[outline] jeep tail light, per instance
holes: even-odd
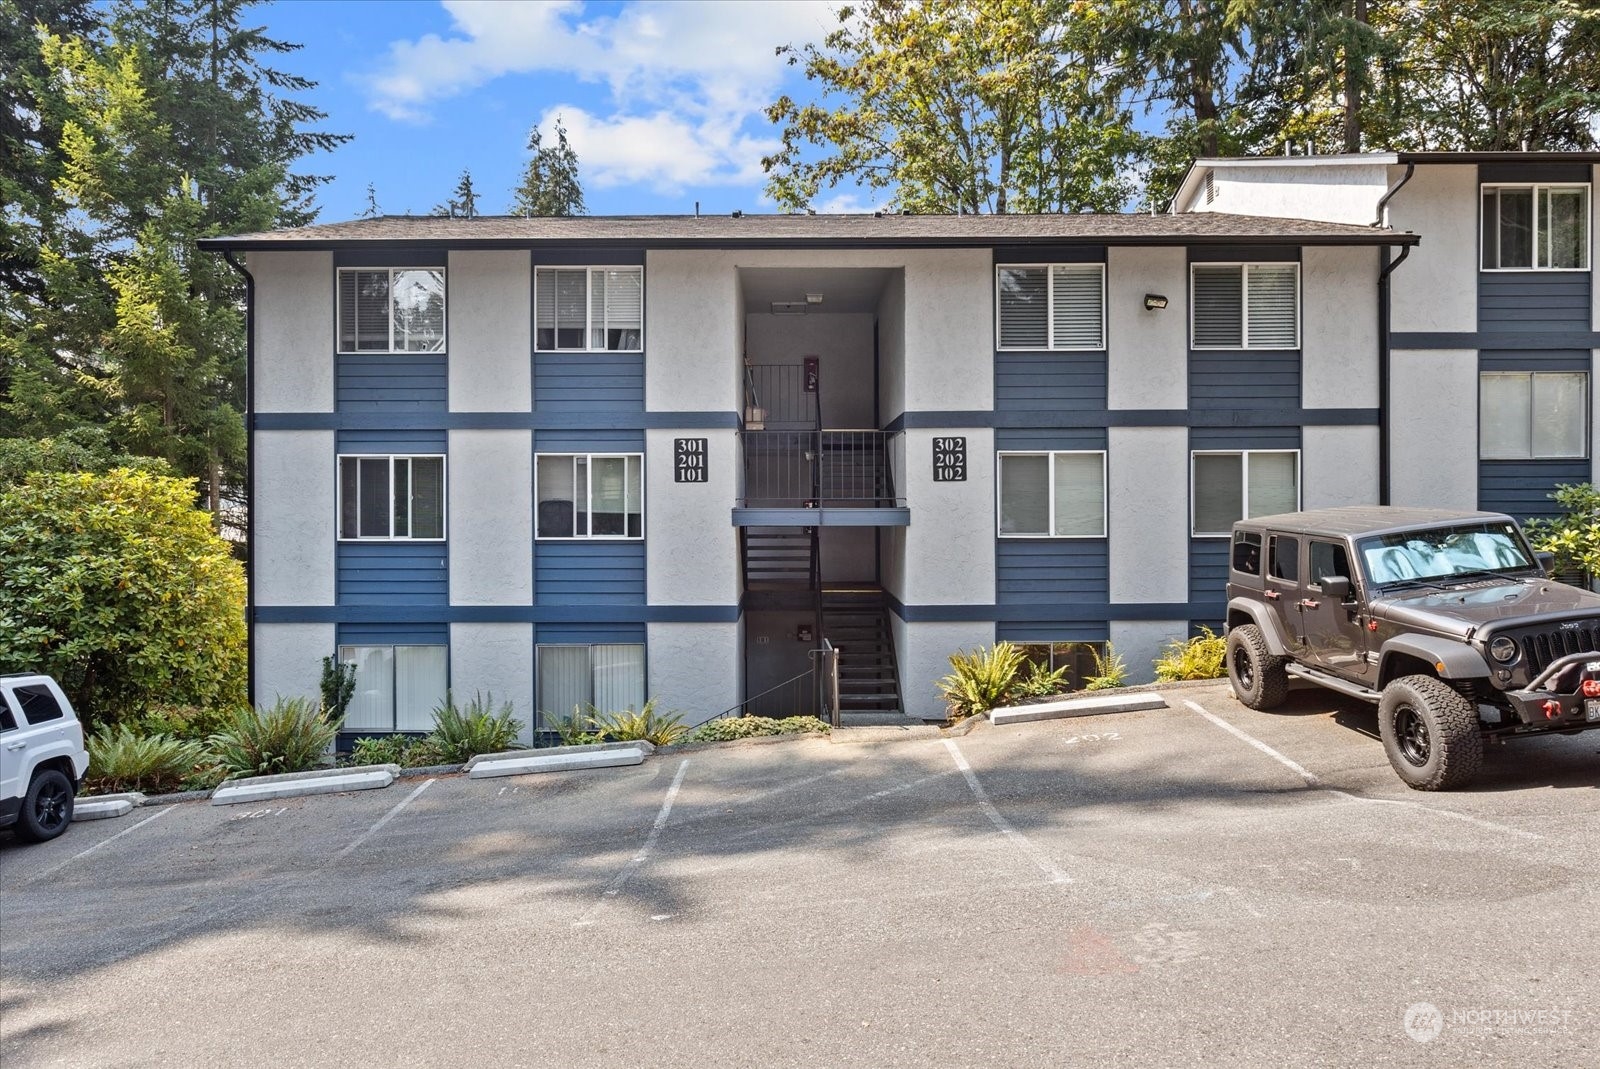
[[[1560,702],[1552,699],[1544,702],[1542,706],[1543,711],[1548,719],[1556,719],[1560,717],[1562,713],[1562,708]]]
[[[1590,679],[1582,681],[1582,693],[1585,698],[1600,698],[1600,679]]]

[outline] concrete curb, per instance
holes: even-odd
[[[935,741],[941,737],[940,730],[936,725],[919,723],[903,727],[895,725],[875,725],[843,726],[834,729],[827,737],[831,745],[872,745],[924,741]]]
[[[1121,695],[1110,695],[996,709],[990,711],[989,719],[997,726],[1046,720],[1165,708],[1169,705],[1160,693],[1148,692],[1143,694]]]
[[[635,765],[643,763],[646,753],[642,748],[626,747],[578,752],[535,752],[531,755],[506,757],[495,755],[493,759],[478,761],[468,771],[469,778],[476,779]],[[564,747],[552,750],[568,750]]]
[[[963,737],[971,733],[988,722],[988,712],[968,717],[950,726],[940,730],[940,738],[946,738]]]
[[[85,799],[75,802],[73,809],[72,822],[76,822],[115,818],[125,816],[134,809],[134,803],[125,797],[116,798],[99,798]]]
[[[390,764],[339,769],[333,769],[241,779],[226,782],[212,792],[210,800],[213,805],[241,804],[290,797],[383,788],[392,785],[400,771],[399,766]]]
[[[147,796],[141,792],[133,791],[93,795],[82,795],[77,798],[78,804],[87,802],[127,801],[134,807],[144,806],[148,800]]]
[[[647,756],[655,752],[655,746],[646,740],[568,745],[502,752],[475,756],[462,767],[470,774],[475,767],[484,762],[513,760],[559,755],[571,755],[629,749],[638,751]]]
[[[748,745],[766,745],[791,742],[809,739],[827,741],[830,733],[818,731],[777,735],[760,735],[737,739],[680,743],[658,748],[657,753],[661,755],[694,752],[713,748]]]

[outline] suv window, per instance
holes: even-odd
[[[1339,543],[1312,541],[1309,548],[1311,574],[1310,581],[1318,586],[1326,578],[1336,576],[1354,580],[1350,569],[1348,556],[1343,545]]]
[[[1271,557],[1270,576],[1292,582],[1297,582],[1299,578],[1298,560],[1299,552],[1299,543],[1297,538],[1282,536],[1274,536],[1271,541]]]
[[[9,705],[2,700],[0,700],[0,732],[16,730],[17,725]]]
[[[1232,558],[1232,566],[1235,571],[1252,575],[1260,575],[1261,535],[1255,532],[1242,531],[1236,532]]]
[[[62,708],[48,688],[40,685],[14,687],[13,694],[28,723],[34,725],[61,718],[64,714]]]

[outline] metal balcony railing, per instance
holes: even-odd
[[[807,432],[787,431],[747,431],[743,432],[744,476],[743,507],[763,508],[834,507],[885,508],[902,504],[897,497],[890,459],[891,434],[875,430],[832,430]]]

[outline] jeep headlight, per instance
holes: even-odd
[[[1489,642],[1488,649],[1490,656],[1497,662],[1503,665],[1511,665],[1517,660],[1520,654],[1520,649],[1515,640],[1508,636],[1501,635],[1496,637]]]

